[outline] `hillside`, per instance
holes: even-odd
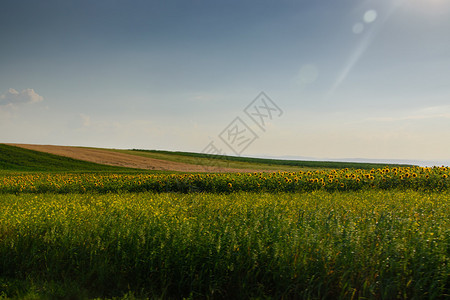
[[[80,171],[128,171],[133,170],[129,168],[109,166],[71,158],[62,156],[55,155],[48,153],[35,151],[10,145],[0,144],[0,170],[15,171],[49,171],[53,172]]]
[[[202,164],[207,162],[214,158],[217,165],[227,165],[235,167],[240,166],[250,166],[272,170],[286,170],[286,171],[302,169],[342,169],[346,168],[357,169],[363,169],[382,168],[386,166],[411,166],[413,165],[373,163],[357,162],[325,161],[291,160],[259,158],[238,156],[214,156],[209,154],[188,152],[178,152],[155,150],[150,150],[135,149],[131,150],[114,150],[118,151],[151,157],[177,161],[183,161]]]
[[[27,166],[26,170],[41,170],[45,165],[45,159],[39,160],[40,164],[34,169],[34,158],[29,159],[29,155],[41,157],[40,154],[51,154],[50,165],[55,157],[93,163],[96,165],[110,166],[109,170],[114,170],[110,167],[120,168],[128,168],[144,170],[163,171],[190,172],[237,172],[256,171],[256,169],[246,168],[239,169],[213,165],[191,164],[183,162],[179,162],[163,159],[159,159],[115,151],[108,149],[81,147],[46,145],[22,144],[10,144],[5,146],[15,148],[10,148],[9,152],[5,154],[4,165],[10,168],[9,165],[18,166]],[[28,152],[16,151],[16,153],[10,153],[14,149],[18,149],[32,151]],[[20,158],[23,153],[27,154],[25,158]],[[72,169],[69,163],[65,169]]]
[[[131,150],[108,149],[81,147],[21,144],[0,144],[0,170],[36,171],[112,171],[141,170],[191,172],[242,172],[265,171],[269,172],[278,171],[293,171],[317,169],[340,169],[344,168],[363,169],[380,168],[386,166],[385,164],[344,162],[288,160],[253,158],[249,157],[217,156],[199,153],[146,150],[135,149]]]

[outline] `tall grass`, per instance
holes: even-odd
[[[372,190],[368,191],[330,193],[323,191],[299,194],[281,193],[181,194],[170,193],[76,194],[3,194],[0,199],[0,293],[10,297],[35,293],[44,297],[85,295],[82,297],[113,297],[131,293],[141,297],[238,299],[256,297],[311,299],[399,299],[423,298],[436,299],[449,297],[450,193]]]

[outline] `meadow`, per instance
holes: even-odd
[[[316,191],[305,193],[276,193],[238,192],[226,194],[208,193],[134,193],[4,194],[0,199],[0,289],[5,297],[80,299],[100,297],[173,298],[245,299],[255,297],[294,299],[442,299],[449,296],[450,196],[448,192],[435,192],[362,190],[341,192]]]
[[[160,173],[104,166],[28,151],[20,152],[8,147],[0,148],[0,251],[0,299],[309,299],[445,299],[450,297],[450,167],[382,166],[368,165],[361,169],[345,168],[268,172],[230,173]]]

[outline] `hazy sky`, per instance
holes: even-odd
[[[162,1],[68,0],[36,1],[2,0],[0,14],[0,142],[11,142],[129,148],[162,149],[201,152],[208,145],[213,145],[227,154],[282,156],[300,156],[322,158],[378,158],[450,161],[450,0],[398,0],[248,1],[166,0]],[[259,106],[260,116],[244,113],[249,104],[247,111]],[[272,100],[259,98],[252,102],[262,91]],[[264,126],[258,126],[258,121],[264,121]]]

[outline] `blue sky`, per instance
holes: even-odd
[[[287,156],[335,159],[344,158],[430,160],[441,163],[450,160],[450,0],[439,0],[245,1],[117,1],[111,0],[83,1],[39,1],[3,0],[0,13],[0,141],[5,142],[178,150],[200,152],[211,142],[228,154],[233,154],[233,150],[219,136],[238,116],[258,137],[239,154],[249,156]],[[262,91],[282,110],[282,114],[268,118],[263,130],[243,111]]]

